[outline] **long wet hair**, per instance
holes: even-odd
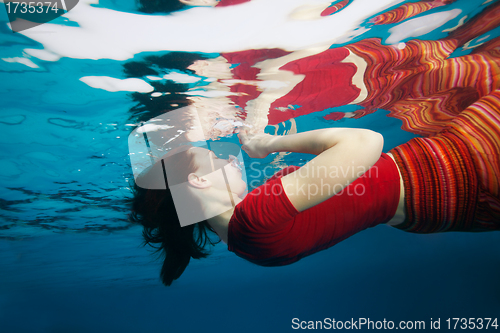
[[[131,221],[143,225],[144,245],[148,244],[154,248],[164,259],[160,274],[163,284],[170,286],[172,282],[181,276],[192,258],[199,259],[207,257],[210,253],[206,248],[214,245],[221,240],[213,241],[215,232],[210,226],[206,220],[199,223],[181,227],[174,204],[170,189],[143,189],[135,183],[133,192]],[[183,182],[191,172],[196,170],[192,155],[188,150],[184,151],[163,159],[169,170],[169,184],[173,185]]]

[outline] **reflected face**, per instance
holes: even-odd
[[[188,67],[186,68],[195,72],[196,75],[210,78],[221,79],[228,79],[232,78],[231,68],[231,64],[228,63],[227,60],[222,57],[216,57],[218,58],[203,60],[198,60]]]
[[[194,173],[198,176],[210,180],[215,188],[223,190],[227,190],[227,186],[222,172],[216,172],[223,168],[224,168],[229,185],[232,192],[238,195],[243,194],[246,190],[247,187],[242,178],[242,173],[237,165],[239,164],[238,160],[234,157],[227,159],[218,158],[214,152],[205,148],[196,147],[189,149],[194,158],[194,162],[198,169]]]
[[[182,3],[191,6],[201,6],[212,7],[216,6],[219,1],[220,0],[178,0]]]

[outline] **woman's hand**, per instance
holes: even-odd
[[[265,133],[258,133],[256,134],[248,132],[250,131],[246,128],[242,128],[238,134],[239,142],[243,145],[242,148],[250,157],[255,158],[265,158],[268,154],[273,152],[272,147],[272,142],[275,138],[275,137]]]

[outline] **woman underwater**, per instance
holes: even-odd
[[[318,155],[302,167],[289,167],[280,171],[265,183],[245,196],[246,185],[233,162],[226,169],[226,178],[231,184],[231,201],[227,199],[228,190],[225,179],[213,171],[228,165],[231,161],[219,159],[209,150],[195,147],[167,155],[160,161],[167,173],[169,184],[184,182],[186,195],[199,204],[188,208],[212,216],[197,224],[181,227],[173,202],[171,190],[155,190],[136,187],[131,219],[144,225],[144,236],[147,243],[158,244],[165,257],[161,273],[162,282],[168,286],[183,273],[191,258],[199,259],[208,255],[204,248],[210,241],[209,231],[214,232],[228,245],[228,249],[244,259],[263,266],[276,266],[290,264],[316,252],[326,249],[364,229],[385,223],[409,232],[424,233],[451,231],[483,231],[500,230],[500,90],[497,89],[470,106],[453,119],[436,135],[426,138],[416,138],[391,150],[388,154],[382,153],[383,139],[381,135],[368,130],[333,128],[282,136],[249,133],[244,128],[239,134],[240,142],[250,157],[261,158],[273,152],[290,151]],[[366,170],[363,175],[351,171]],[[147,172],[139,177],[149,177]],[[224,213],[214,216],[215,211]]]

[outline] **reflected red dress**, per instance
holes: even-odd
[[[290,71],[298,75],[304,75],[304,79],[295,86],[290,92],[274,101],[271,105],[268,116],[268,124],[275,125],[292,118],[333,107],[337,107],[351,103],[359,96],[360,90],[351,82],[358,69],[353,63],[342,62],[349,56],[349,49],[342,47],[327,50],[318,54],[292,61],[282,66],[279,70]],[[232,70],[235,79],[244,80],[258,80],[259,69],[253,66],[260,61],[282,57],[290,53],[279,49],[262,49],[220,54],[230,63],[236,65]],[[231,92],[241,93],[239,95],[230,97],[233,102],[245,110],[248,101],[255,99],[262,93],[256,86],[243,84],[230,85]]]
[[[229,6],[236,5],[247,2],[252,1],[250,0],[220,0],[215,7],[224,7]]]

